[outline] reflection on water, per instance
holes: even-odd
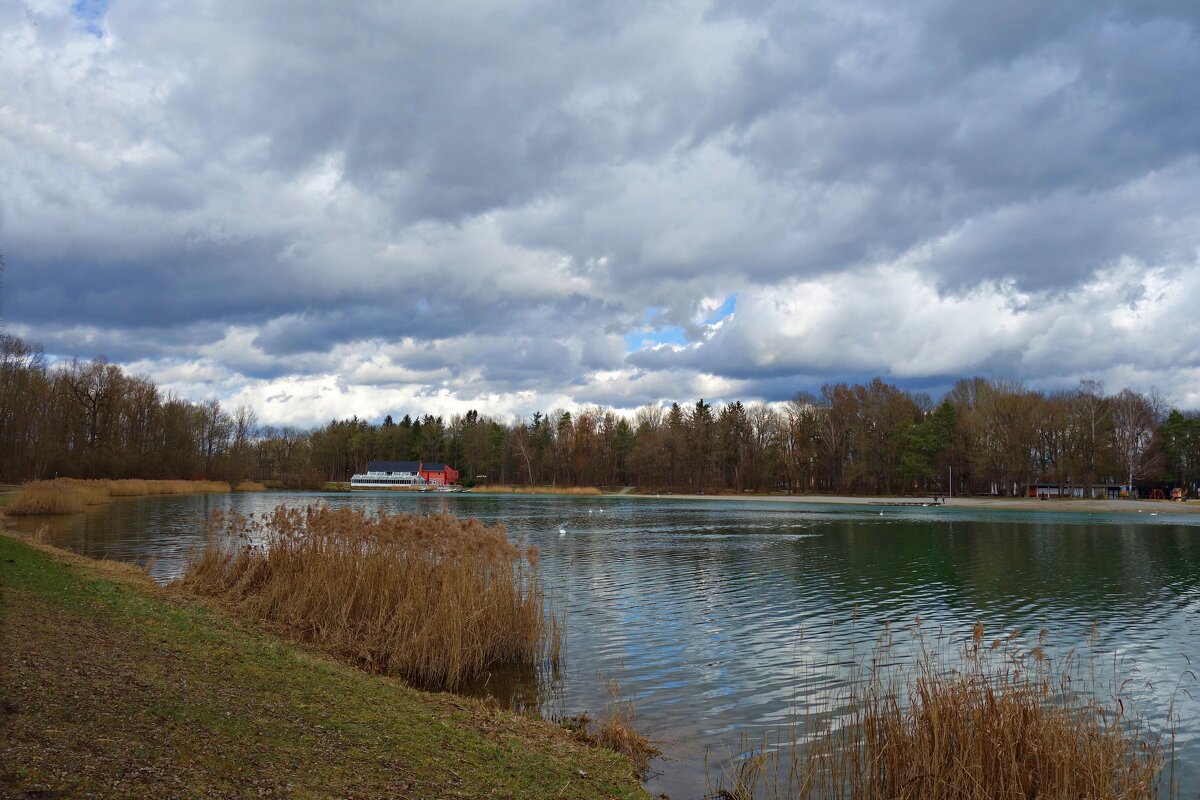
[[[1140,691],[1159,719],[1190,655],[1200,653],[1200,519],[1161,514],[1152,521],[1122,515],[1022,513],[913,508],[889,509],[709,501],[521,496],[297,493],[256,495],[209,495],[128,500],[51,521],[51,542],[94,556],[141,562],[153,557],[152,575],[163,581],[180,572],[190,548],[203,545],[203,519],[217,507],[253,512],[320,501],[400,511],[444,511],[504,523],[510,535],[538,545],[552,603],[567,612],[566,659],[561,671],[540,680],[532,674],[494,674],[478,689],[517,706],[539,705],[551,717],[601,709],[608,699],[602,679],[618,678],[623,692],[636,698],[640,728],[661,743],[666,755],[649,787],[678,799],[702,796],[704,754],[737,747],[742,732],[755,740],[787,726],[794,703],[829,690],[835,676],[821,667],[863,652],[888,622],[906,623],[920,614],[925,629],[958,640],[978,618],[990,632],[1050,630],[1060,651],[1085,642],[1095,622],[1101,651],[1125,655],[1150,687]],[[1200,704],[1181,694],[1182,766],[1187,797],[1200,790]],[[815,666],[801,687],[795,677],[807,665]],[[19,520],[28,531],[48,521]]]

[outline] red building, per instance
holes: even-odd
[[[443,463],[422,463],[419,470],[419,475],[428,483],[432,485],[449,485],[457,483],[459,475],[457,470]]]

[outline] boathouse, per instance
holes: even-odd
[[[457,470],[443,463],[429,463],[420,465],[419,474],[428,485],[438,485],[445,486],[457,483],[459,475]]]

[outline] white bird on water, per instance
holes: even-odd
[[[565,536],[566,532],[565,528],[560,527],[559,530],[559,535],[560,537]]]

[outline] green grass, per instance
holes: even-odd
[[[394,680],[370,676],[305,651],[200,604],[175,598],[129,567],[81,559],[0,536],[0,738],[5,741],[6,757],[0,765],[0,795],[61,791],[73,796],[138,797],[246,797],[645,798],[627,759],[582,745],[563,729],[452,695],[417,692]]]

